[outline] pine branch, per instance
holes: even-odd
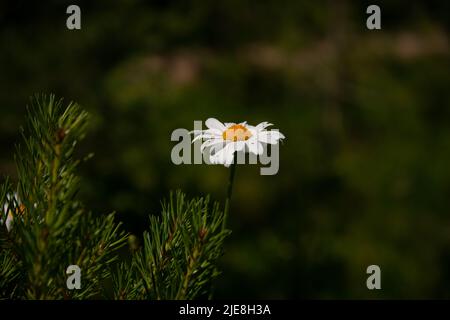
[[[76,147],[85,135],[88,123],[88,116],[77,104],[71,103],[64,107],[61,100],[56,101],[54,96],[36,96],[28,109],[28,125],[22,130],[23,144],[17,146],[15,158],[18,172],[17,186],[13,188],[8,181],[0,188],[0,203],[6,206],[1,208],[0,239],[0,298],[29,299],[85,299],[99,296],[103,293],[103,283],[106,278],[112,278],[114,299],[193,299],[209,296],[211,283],[218,274],[217,269],[218,260],[223,253],[223,244],[230,231],[223,228],[225,214],[216,203],[211,205],[208,197],[188,200],[182,192],[171,193],[169,200],[163,203],[161,216],[151,216],[149,230],[144,233],[144,246],[132,254],[130,263],[121,262],[117,267],[112,266],[118,259],[116,252],[126,241],[127,237],[114,220],[114,214],[97,217],[88,211],[76,197],[81,184],[75,172],[80,161],[74,157]],[[78,265],[82,271],[82,287],[78,290],[69,290],[66,286],[66,268],[70,265]],[[9,231],[5,226],[6,218],[13,217]]]
[[[17,146],[15,158],[18,172],[17,196],[5,200],[14,218],[12,230],[8,234],[10,241],[1,241],[11,245],[11,250],[21,268],[20,275],[22,281],[16,284],[19,289],[16,294],[10,292],[15,298],[46,299],[88,298],[98,295],[101,291],[101,281],[108,276],[109,265],[116,259],[115,251],[125,243],[126,237],[119,229],[119,225],[114,222],[114,215],[96,218],[88,212],[76,198],[79,188],[79,179],[76,175],[76,170],[79,160],[74,157],[75,148],[85,135],[88,123],[88,116],[76,103],[71,103],[64,107],[61,100],[56,101],[53,95],[49,96],[41,95],[34,98],[28,109],[28,124],[22,131],[24,144]],[[75,264],[81,268],[83,277],[83,285],[81,290],[67,290],[65,268]],[[1,264],[10,265],[9,259]]]
[[[207,296],[211,282],[218,274],[216,270],[218,260],[223,252],[223,242],[231,231],[222,229],[222,223],[224,216],[223,211],[219,210],[219,205],[215,204],[211,207],[209,203],[209,198],[198,198],[187,201],[184,194],[177,192],[175,196],[171,194],[168,202],[164,203],[161,217],[150,216],[150,226],[149,231],[144,233],[144,245],[140,252],[134,255],[132,266],[136,268],[135,279],[128,280],[142,287],[134,291],[136,297],[143,299],[193,299]],[[139,283],[137,279],[143,280]]]

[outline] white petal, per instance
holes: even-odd
[[[225,147],[227,143],[226,142],[219,144],[215,144],[210,147],[210,153],[213,155],[224,148]]]
[[[188,133],[190,134],[194,134],[194,136],[201,134],[219,135],[222,135],[223,132],[219,130],[215,129],[208,129],[204,130],[193,130]]]
[[[224,132],[218,129],[208,129],[204,130],[194,130],[189,133],[193,133],[194,135],[199,134],[208,134],[213,135],[222,136],[223,133]]]
[[[261,155],[263,152],[263,145],[255,138],[250,138],[246,143],[247,146],[249,151],[250,152],[256,155]]]
[[[262,130],[268,127],[274,125],[268,122],[263,122],[259,124],[256,127],[257,130]]]
[[[220,133],[219,135],[217,130],[213,131],[209,130],[206,130],[196,136],[193,140],[192,143],[200,139],[215,139],[221,137],[221,135]]]
[[[235,143],[228,143],[224,148],[220,150],[210,157],[210,162],[213,164],[223,164],[228,167],[232,162],[234,158],[235,147]]]
[[[204,131],[206,132],[206,133],[218,136],[218,137],[222,137],[223,133],[223,130],[217,129],[209,129]]]
[[[202,134],[198,135],[192,140],[192,144],[193,143],[196,141],[204,138],[204,135]]]
[[[258,134],[257,139],[261,142],[269,144],[274,144],[278,143],[278,141],[285,138],[283,134],[278,131],[272,130],[270,131],[263,131]]]
[[[224,143],[223,139],[211,139],[206,141],[201,145],[201,149],[202,153],[205,148],[213,146],[217,144],[222,144]]]
[[[259,131],[256,128],[256,127],[248,125],[247,126],[246,128],[250,131],[252,137],[256,137],[257,136]]]
[[[236,151],[231,148],[230,149],[226,154],[224,166],[228,167],[233,163],[234,159],[234,154]],[[234,148],[237,146],[235,145],[232,147]]]
[[[226,129],[225,125],[221,123],[221,122],[214,118],[210,118],[206,120],[205,125],[210,129],[214,129],[219,130],[222,132],[226,130]]]
[[[238,141],[234,144],[236,144],[235,146],[235,150],[237,151],[241,151],[245,148],[246,142],[244,141]]]

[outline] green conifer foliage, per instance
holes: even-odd
[[[216,268],[218,259],[222,253],[223,243],[230,231],[223,228],[224,212],[219,207],[218,202],[211,206],[209,198],[197,198],[188,201],[184,194],[180,191],[170,195],[170,199],[164,202],[161,217],[151,216],[149,230],[144,233],[144,246],[132,256],[131,271],[125,265],[121,265],[114,280],[115,294],[116,299],[155,299],[159,300],[192,299],[203,297],[208,297],[211,293],[212,281],[219,273]]]
[[[9,232],[3,223],[2,227],[0,262],[2,271],[0,286],[2,298],[49,299],[78,299],[96,297],[101,293],[101,281],[108,276],[108,267],[117,257],[115,251],[125,243],[126,237],[123,231],[119,231],[119,225],[114,220],[113,214],[98,217],[87,211],[76,198],[80,185],[75,170],[80,161],[74,158],[74,149],[85,134],[89,116],[76,104],[71,103],[65,108],[61,100],[57,101],[54,96],[41,95],[34,98],[28,109],[28,124],[22,131],[24,144],[18,145],[15,157],[18,173],[17,187],[13,189],[9,183],[5,184],[2,189],[0,203],[4,203],[2,220],[6,221],[8,215],[13,215],[13,222]],[[82,285],[80,290],[68,290],[66,283],[66,268],[71,265],[78,265],[82,272]]]
[[[77,198],[77,194],[82,186],[75,172],[80,160],[76,159],[74,152],[79,142],[84,138],[88,123],[88,115],[76,103],[65,104],[53,96],[40,95],[33,98],[28,110],[28,123],[22,131],[23,143],[17,146],[15,157],[19,179],[14,186],[8,178],[0,188],[0,299],[84,299],[101,298],[128,299],[193,299],[211,296],[213,279],[220,273],[217,266],[218,260],[223,253],[223,242],[230,233],[224,225],[226,212],[217,203],[211,204],[209,197],[189,199],[180,191],[171,194],[168,200],[163,202],[161,215],[150,215],[149,230],[143,234],[143,247],[130,246],[129,256],[119,261],[118,249],[135,238],[127,235],[115,220],[114,214],[96,215],[87,210]],[[81,270],[81,289],[69,289],[66,282],[69,276],[66,271],[70,265],[77,265]],[[108,282],[112,282],[112,292],[105,289]]]

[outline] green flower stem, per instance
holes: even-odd
[[[227,218],[229,213],[229,209],[231,201],[233,188],[235,174],[237,161],[237,153],[234,153],[234,160],[232,164],[231,163],[230,171],[228,187],[227,192],[227,198],[225,204],[225,209],[222,228],[224,230],[226,226]]]
[[[229,181],[227,191],[227,197],[225,203],[224,214],[222,224],[222,230],[223,232],[226,228],[227,218],[229,213],[229,209],[232,195],[234,180],[236,170],[237,158],[237,153],[234,153],[234,160],[232,164],[231,165],[230,170]],[[210,300],[212,300],[214,293],[215,287],[213,282],[211,282],[211,287],[210,292],[208,298]]]

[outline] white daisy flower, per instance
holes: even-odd
[[[265,129],[273,124],[264,121],[256,126],[252,126],[244,122],[238,124],[234,123],[223,123],[213,118],[209,118],[204,124],[209,128],[206,130],[196,130],[192,132],[196,135],[192,142],[194,142],[200,139],[205,140],[201,146],[202,153],[207,147],[210,151],[210,162],[213,164],[222,164],[228,167],[233,163],[234,157],[234,153],[240,151],[249,152],[260,156],[263,152],[263,144],[276,144],[286,137],[278,131],[271,130],[271,131]]]

